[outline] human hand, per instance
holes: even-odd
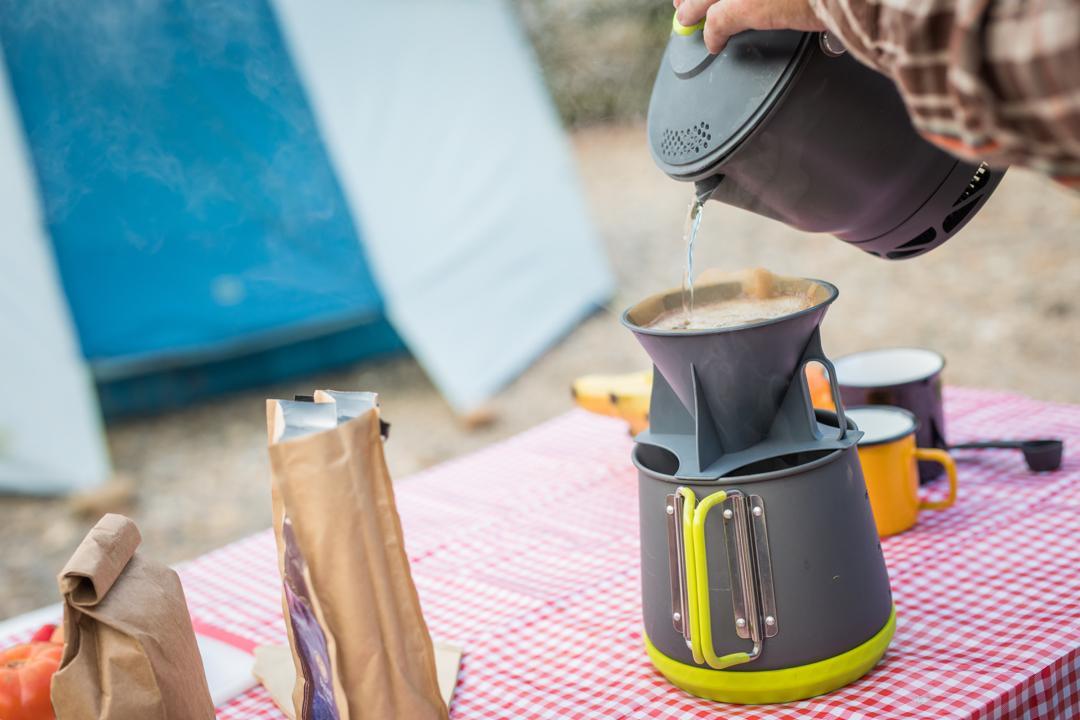
[[[747,30],[770,30],[787,29],[807,31],[822,31],[826,29],[810,7],[809,0],[673,0],[678,21],[685,26],[692,26],[705,18],[704,42],[711,53],[719,53],[732,35]]]

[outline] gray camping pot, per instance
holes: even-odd
[[[755,31],[736,34],[718,56],[708,53],[699,27],[683,28],[676,22],[657,74],[648,112],[648,138],[655,163],[674,179],[697,182],[697,194],[779,220],[802,231],[830,233],[874,255],[890,259],[914,257],[940,245],[970,220],[997,186],[1005,170],[961,161],[923,139],[916,131],[892,81],[859,63],[825,34],[790,31]]]
[[[632,455],[639,474],[643,615],[647,650],[654,664],[675,684],[697,695],[729,702],[784,702],[827,692],[853,681],[870,670],[884,654],[895,625],[889,581],[855,446],[795,454],[763,461],[713,481],[679,479],[674,454],[663,448],[638,443]],[[818,411],[819,421],[837,423],[834,414]]]

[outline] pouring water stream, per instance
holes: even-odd
[[[688,321],[692,318],[694,306],[693,261],[694,243],[700,227],[703,214],[704,204],[703,200],[695,196],[690,204],[684,228],[684,241],[686,245],[686,266],[683,278],[682,304],[684,313]]]
[[[693,259],[694,245],[701,223],[705,204],[720,183],[723,179],[723,175],[716,175],[706,180],[695,183],[694,195],[689,206],[686,220],[684,226],[684,240],[687,249],[686,266],[683,278],[683,287],[682,300],[683,310],[688,324],[692,324],[694,305],[694,276]]]

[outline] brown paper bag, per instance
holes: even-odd
[[[75,551],[58,578],[64,601],[65,647],[60,667],[52,680],[51,699],[58,720],[207,720],[215,715],[182,587],[175,571],[135,552],[142,538],[134,522],[120,515],[107,514],[98,522]]]
[[[446,719],[448,709],[441,699],[432,644],[412,579],[382,445],[383,433],[374,393],[320,393],[315,403],[270,400],[267,405],[273,487],[274,526],[283,581],[283,606],[296,673],[293,700],[296,716],[302,720]]]

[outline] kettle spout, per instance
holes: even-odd
[[[695,197],[700,204],[710,199],[724,178],[724,174],[718,174],[695,182]]]

